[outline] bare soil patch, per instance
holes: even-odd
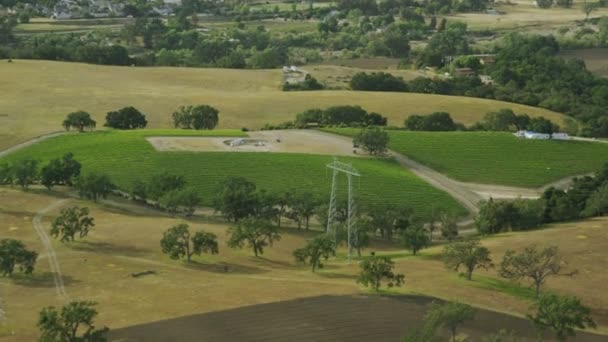
[[[350,140],[312,130],[277,130],[273,131],[259,131],[249,133],[249,138],[244,139],[236,138],[180,137],[150,137],[146,139],[157,151],[181,151],[204,152],[263,152],[286,153],[297,153],[329,155],[358,156],[363,155],[353,153],[353,146]]]
[[[246,307],[230,310],[190,316],[129,327],[111,332],[111,340],[127,342],[144,341],[322,341],[399,341],[405,335],[421,324],[432,298],[419,296],[355,296],[322,296]],[[467,336],[474,340],[480,340],[480,337],[495,333],[502,329],[513,331],[521,337],[520,341],[535,341],[535,334],[530,322],[524,319],[486,310],[479,310],[474,320],[466,323],[459,330],[459,336]],[[576,341],[601,341],[606,337],[579,333]]]

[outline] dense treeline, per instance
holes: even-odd
[[[320,126],[343,126],[354,127],[377,126],[386,126],[387,122],[387,118],[377,113],[368,113],[366,110],[359,106],[337,106],[333,107],[330,107],[324,110],[318,109],[311,109],[298,114],[292,125],[299,128],[307,127],[310,124],[316,124]]]
[[[594,177],[588,176],[574,178],[572,185],[566,190],[557,189],[552,187],[546,190],[540,198],[536,200],[519,199],[515,201],[496,201],[491,199],[482,203],[480,211],[475,221],[478,231],[483,234],[492,234],[506,231],[534,229],[546,223],[569,221],[578,219],[604,215],[608,214],[608,163],[596,173]]]

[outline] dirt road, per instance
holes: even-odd
[[[42,224],[42,220],[46,214],[60,207],[70,200],[64,199],[55,202],[37,213],[33,219],[33,226],[45,249],[44,253],[46,254],[54,281],[56,290],[58,296],[67,299],[68,297],[64,284],[58,260],[54,249],[48,235],[46,233],[44,225]]]
[[[42,141],[62,135],[69,133],[61,130],[60,132],[55,132],[39,136],[23,142],[4,150],[0,150],[0,158],[8,155],[14,152]]]

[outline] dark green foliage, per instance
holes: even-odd
[[[38,255],[36,252],[27,250],[24,244],[20,241],[13,239],[2,239],[0,242],[0,271],[3,276],[11,276],[13,273],[16,266],[18,266],[20,271],[26,274],[32,274]]]
[[[594,192],[589,197],[586,202],[584,211],[580,214],[585,217],[602,216],[608,214],[608,182],[606,182]]]
[[[25,160],[20,160],[14,163],[12,170],[14,178],[15,183],[19,185],[24,189],[26,189],[37,180],[38,176],[38,161],[31,159],[23,159]]]
[[[55,185],[65,185],[72,186],[72,180],[80,175],[81,168],[81,164],[73,158],[73,153],[67,153],[60,159],[53,159],[45,166],[41,170],[41,183],[50,190]]]
[[[570,337],[575,337],[577,329],[595,328],[596,325],[591,316],[591,310],[582,304],[578,298],[571,296],[562,296],[551,294],[544,294],[538,301],[536,305],[537,312],[533,315],[528,315],[528,317],[534,324],[541,338],[547,330],[553,331],[559,341],[565,341]]]
[[[158,200],[159,206],[171,213],[177,213],[181,207],[183,212],[188,217],[193,215],[195,210],[202,202],[200,197],[197,191],[190,188],[185,189],[180,189],[170,190],[164,193]]]
[[[313,273],[318,268],[323,268],[323,260],[327,260],[331,256],[335,256],[336,243],[326,235],[316,236],[314,239],[308,241],[305,247],[295,250],[293,253],[294,258],[299,262],[311,265]]]
[[[173,123],[175,128],[181,128],[188,129],[193,128],[197,130],[205,129],[210,130],[216,127],[219,121],[219,112],[216,108],[206,105],[201,105],[197,106],[182,106],[172,114]]]
[[[543,219],[545,209],[542,202],[538,200],[527,200],[521,199],[512,202],[504,201],[494,201],[491,197],[490,200],[481,202],[480,206],[480,210],[475,220],[476,227],[481,234],[493,234],[506,231],[517,230],[527,230],[539,227],[543,223]]]
[[[63,307],[60,312],[55,307],[51,306],[44,308],[40,313],[39,319],[37,324],[41,332],[40,341],[47,342],[106,342],[109,329],[105,327],[97,330],[93,322],[98,313],[94,308],[96,302],[84,301],[73,301]]]
[[[305,127],[309,124],[318,124],[322,126],[334,126],[332,125],[359,127],[372,125],[377,126],[385,126],[387,123],[387,119],[378,113],[369,113],[364,109],[359,106],[334,106],[324,110],[318,109],[310,109],[297,115],[295,122],[295,126],[301,128]]]
[[[441,215],[440,220],[441,218],[441,225],[440,230],[442,237],[450,242],[454,240],[458,237],[459,233],[457,222],[457,218],[454,216],[446,213]]]
[[[288,217],[298,223],[298,228],[300,228],[302,223],[304,224],[306,230],[310,229],[309,228],[309,222],[311,217],[313,216],[318,205],[318,201],[316,200],[311,192],[306,191],[306,192],[295,193],[290,196],[289,203],[290,211]]]
[[[553,0],[537,0],[536,3],[539,8],[543,8],[546,9],[552,7],[553,3]]]
[[[129,130],[130,129],[145,128],[147,125],[147,121],[144,114],[143,114],[133,107],[125,107],[117,111],[112,111],[107,113],[106,118],[106,122],[104,126],[119,129]]]
[[[11,164],[10,164],[6,162],[2,162],[4,163],[0,163],[0,184],[5,185],[12,185],[14,180],[14,171]]]
[[[382,256],[375,256],[375,255],[361,261],[359,265],[360,269],[359,277],[357,278],[357,282],[367,287],[371,287],[375,291],[379,291],[383,281],[387,281],[389,288],[396,286],[401,286],[404,280],[404,276],[401,274],[396,274],[393,272],[394,264],[390,257]]]
[[[115,187],[107,175],[93,172],[78,177],[75,184],[81,198],[85,198],[96,202],[100,198],[104,199],[113,191]]]
[[[490,251],[485,247],[481,246],[479,240],[471,239],[466,239],[468,240],[456,241],[449,244],[444,248],[443,258],[446,268],[458,271],[461,266],[465,268],[465,275],[467,280],[471,280],[474,270],[480,268],[487,269],[493,267],[492,261],[490,257]]]
[[[96,121],[91,118],[90,114],[84,111],[79,111],[68,114],[66,118],[62,124],[65,129],[69,131],[72,128],[76,128],[79,132],[83,132],[86,128],[90,131],[96,127]]]
[[[183,176],[171,174],[165,171],[165,172],[153,175],[147,185],[145,193],[147,197],[153,200],[158,200],[164,195],[169,192],[181,190],[185,188],[186,182]]]
[[[535,117],[530,119],[528,126],[527,124],[527,129],[535,132],[540,133],[551,134],[559,131],[559,127],[553,123],[549,120],[542,117]]]
[[[214,199],[214,209],[229,220],[236,222],[242,219],[255,214],[258,206],[258,198],[256,192],[256,185],[252,182],[242,177],[230,177],[225,179],[220,183]]]
[[[256,257],[264,253],[264,247],[272,246],[274,241],[278,241],[281,237],[277,228],[272,225],[269,221],[251,217],[242,219],[236,226],[231,227],[228,231],[229,239],[227,243],[230,248],[243,248],[247,244],[253,251]]]
[[[459,125],[454,122],[449,113],[443,112],[435,112],[429,115],[413,115],[409,117],[405,120],[405,128],[412,131],[452,131],[457,130]]]
[[[287,60],[287,53],[286,49],[281,48],[277,47],[270,47],[260,51],[255,51],[252,55],[250,61],[252,67],[258,69],[270,69],[278,67],[285,64]]]
[[[6,44],[10,43],[14,40],[13,29],[17,26],[18,22],[14,16],[0,16],[0,44]]]
[[[419,57],[418,63],[422,65],[439,66],[443,66],[445,62],[444,58],[448,56],[455,56],[469,53],[470,49],[467,39],[467,25],[462,22],[448,22],[445,29],[434,34],[422,53]]]
[[[525,248],[519,255],[514,250],[507,250],[503,258],[498,272],[501,277],[513,280],[520,280],[524,278],[529,278],[533,281],[536,297],[540,297],[541,288],[547,277],[557,275],[563,275],[561,272],[563,263],[559,255],[557,246],[551,246],[540,249],[535,246]]]
[[[180,224],[172,227],[164,233],[160,243],[163,253],[168,254],[171,259],[180,259],[186,257],[187,261],[190,262],[193,255],[201,255],[202,253],[215,254],[219,254],[219,249],[216,235],[214,234],[202,231],[198,231],[191,237],[188,224]]]
[[[389,137],[388,133],[381,129],[377,127],[370,127],[362,129],[360,133],[355,136],[353,140],[353,144],[357,146],[361,146],[363,150],[373,155],[380,155],[386,152],[389,141]]]
[[[286,83],[282,86],[284,91],[304,91],[321,90],[325,87],[315,78],[310,74],[306,74],[305,78],[303,82],[293,83]]]
[[[405,248],[410,250],[414,256],[421,250],[430,246],[431,239],[428,232],[421,223],[410,227],[404,230],[401,235],[402,243]]]
[[[89,216],[89,209],[86,207],[72,207],[70,208],[62,209],[60,215],[53,221],[50,233],[55,238],[60,237],[61,242],[72,242],[75,240],[75,236],[77,233],[81,239],[87,236],[91,228],[95,226],[93,218]]]
[[[368,74],[364,72],[360,72],[353,76],[350,82],[350,86],[353,90],[372,91],[379,91],[398,92],[407,91],[407,86],[404,80],[389,73],[379,72],[375,72]]]

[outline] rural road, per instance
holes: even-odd
[[[28,140],[13,146],[4,150],[0,150],[0,158],[4,157],[14,152],[42,141],[62,135],[66,134],[69,132],[61,131],[57,131],[59,132],[54,132],[42,135]]]
[[[49,264],[51,272],[53,275],[56,291],[58,296],[67,299],[68,297],[64,284],[58,260],[55,251],[42,223],[44,216],[53,210],[58,208],[65,204],[70,199],[63,199],[55,202],[38,212],[33,219],[33,226],[45,249],[45,253],[48,257]]]

